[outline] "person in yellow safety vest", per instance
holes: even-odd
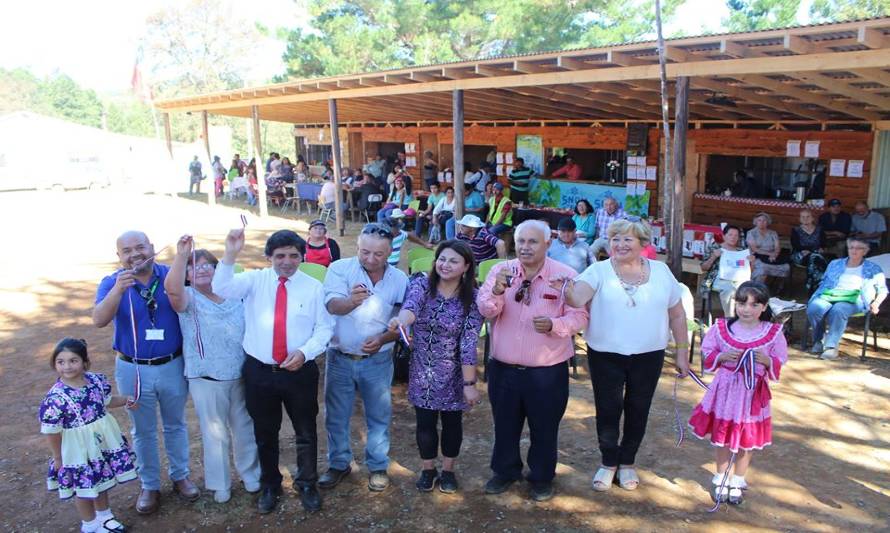
[[[512,229],[512,205],[509,198],[504,195],[504,186],[498,182],[493,185],[494,195],[489,199],[488,212],[486,224],[489,228],[489,232],[497,236],[506,231]]]

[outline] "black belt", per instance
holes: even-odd
[[[338,356],[342,356],[346,358],[350,359],[354,361],[359,361],[367,359],[375,355],[376,354],[353,354],[342,352],[338,350],[336,352]]]
[[[245,353],[254,364],[263,369],[268,371],[275,372],[293,372],[282,367],[278,364],[269,364],[265,363],[245,352]],[[311,364],[315,364],[314,360],[304,361],[304,363],[299,370],[308,366]]]
[[[181,356],[182,352],[178,350],[177,352],[169,355],[147,359],[145,358],[134,358],[118,352],[118,358],[123,361],[130,363],[133,363],[141,365],[154,366],[158,366],[163,365]]]
[[[492,357],[490,360],[504,367],[510,368],[518,370],[530,370],[550,368],[556,366],[567,363],[565,362],[555,364],[557,365],[541,366],[529,366],[507,363],[499,360]]]

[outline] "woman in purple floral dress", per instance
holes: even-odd
[[[106,413],[106,409],[125,406],[132,409],[135,405],[132,399],[111,395],[111,387],[105,375],[87,372],[89,361],[86,342],[80,339],[66,338],[58,343],[52,354],[51,365],[59,375],[59,379],[49,391],[40,406],[41,433],[46,434],[52,455],[49,465],[47,484],[49,490],[57,490],[63,500],[77,495],[76,506],[82,520],[81,531],[86,533],[111,531],[123,532],[126,528],[114,518],[109,506],[107,491],[119,482],[124,482],[137,478],[133,454],[114,417]]]
[[[476,305],[475,266],[472,251],[465,243],[455,240],[441,242],[436,250],[434,266],[428,276],[418,275],[412,280],[400,314],[389,323],[392,330],[413,325],[413,342],[409,375],[408,398],[415,407],[417,424],[416,437],[424,467],[416,484],[422,492],[432,491],[438,480],[440,492],[453,493],[459,488],[454,473],[454,464],[462,443],[462,413],[481,401],[476,385],[476,344],[483,319]],[[439,474],[434,462],[438,456],[440,436],[436,426],[440,417],[442,422],[441,441],[443,471]]]

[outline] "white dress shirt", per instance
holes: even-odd
[[[373,294],[347,315],[336,316],[335,335],[330,345],[345,353],[359,355],[363,354],[361,347],[368,338],[387,331],[389,321],[395,314],[395,308],[401,305],[404,300],[408,285],[408,277],[404,272],[392,266],[387,266],[383,277],[377,284],[373,284],[356,256],[332,262],[327,272],[324,285],[326,303],[335,298],[345,298],[349,296],[354,285],[361,283],[371,289]],[[394,345],[394,341],[381,346],[379,352],[391,350]]]
[[[234,266],[221,262],[217,265],[212,284],[213,292],[223,298],[244,299],[245,327],[243,346],[246,353],[266,364],[275,364],[272,354],[275,302],[279,283],[278,276],[272,268],[267,268],[234,274]],[[286,317],[287,349],[289,354],[297,350],[303,353],[308,362],[324,352],[333,332],[334,320],[326,310],[322,283],[298,270],[285,284],[287,291],[287,313]]]

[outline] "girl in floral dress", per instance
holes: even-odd
[[[66,338],[58,343],[52,353],[51,366],[59,375],[59,379],[49,391],[40,406],[41,433],[46,434],[52,455],[49,465],[47,484],[49,490],[58,490],[61,499],[77,496],[75,502],[82,521],[81,531],[86,533],[101,532],[123,532],[127,529],[114,518],[109,506],[107,491],[119,482],[124,482],[137,478],[133,454],[114,417],[107,414],[105,409],[124,406],[136,407],[132,399],[111,395],[111,387],[105,375],[87,372],[90,363],[85,340]]]
[[[746,485],[745,476],[754,451],[771,444],[771,424],[769,380],[778,381],[781,366],[787,361],[787,344],[780,324],[771,323],[768,306],[769,292],[763,283],[750,281],[742,284],[736,292],[736,318],[719,319],[706,335],[701,346],[707,372],[717,373],[704,397],[692,413],[689,424],[696,436],[703,439],[710,433],[711,442],[716,448],[716,472],[713,478],[713,496],[716,502],[727,501],[732,504],[741,503]]]

